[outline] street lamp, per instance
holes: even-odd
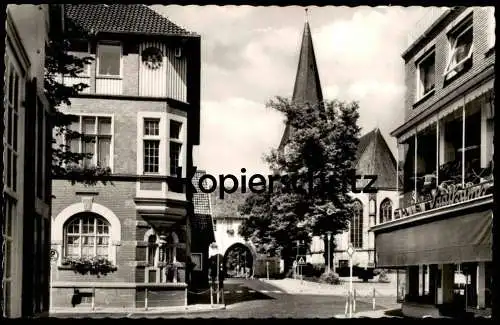
[[[330,246],[330,242],[332,233],[331,231],[327,231],[328,248],[328,258],[327,256],[328,262],[327,271],[330,272],[330,267],[331,263],[330,258],[331,260]]]

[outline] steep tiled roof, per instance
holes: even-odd
[[[377,179],[373,186],[380,188],[396,188],[397,166],[396,161],[392,153],[379,129],[377,128],[362,136],[358,145],[357,154],[356,173],[359,175],[377,175]]]
[[[219,187],[211,195],[211,200],[213,208],[213,219],[234,218],[238,219],[242,217],[238,211],[239,206],[243,204],[250,193],[251,192],[242,193],[240,189],[233,193],[229,194],[225,193],[223,199],[220,198]]]
[[[197,170],[192,180],[193,186],[195,186],[197,193],[194,193],[193,196],[194,216],[191,220],[191,224],[194,232],[196,234],[208,236],[209,243],[215,241],[213,226],[211,206],[210,198],[210,194],[201,192],[198,187],[198,183],[201,176],[205,174],[205,171]]]
[[[139,4],[112,4],[108,5],[98,4],[64,4],[66,17],[70,19],[89,32],[120,33],[129,34],[174,35],[182,35],[189,36],[194,34],[178,26],[152,9],[147,6]]]

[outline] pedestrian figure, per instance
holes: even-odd
[[[80,304],[82,299],[80,293],[78,289],[75,289],[74,292],[73,297],[72,295],[71,303],[73,307],[76,307],[76,305]]]

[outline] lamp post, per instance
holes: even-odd
[[[327,231],[328,248],[328,264],[327,271],[330,272],[331,261],[330,258],[331,260],[330,246],[330,242],[332,233],[331,231]]]

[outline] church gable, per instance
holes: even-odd
[[[357,175],[376,175],[377,177],[375,183],[371,186],[380,189],[396,189],[397,168],[395,159],[379,129],[378,128],[369,132],[360,138],[360,142],[358,146],[356,169]],[[366,182],[370,182],[370,180],[366,180]]]

